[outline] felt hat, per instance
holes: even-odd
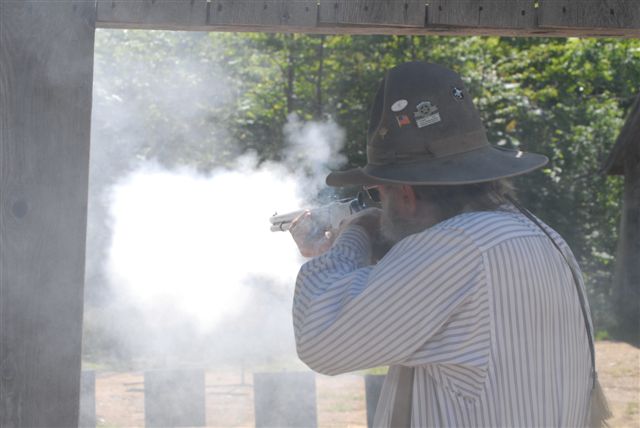
[[[361,168],[333,172],[328,175],[326,181],[329,186],[337,186],[390,184],[433,185],[458,185],[485,182],[520,175],[536,169],[547,163],[548,159],[543,155],[499,148],[489,144],[483,124],[470,96],[459,76],[452,71],[439,65],[422,62],[408,62],[389,70],[378,89],[370,117],[367,142],[367,165]]]

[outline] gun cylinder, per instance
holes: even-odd
[[[309,211],[321,224],[325,224],[327,230],[332,229],[337,229],[342,221],[349,216],[366,208],[376,206],[376,204],[365,196],[361,191],[356,198],[337,201],[311,210],[300,210],[280,215],[275,215],[270,218],[272,232],[285,231],[289,230],[293,221],[304,212]]]

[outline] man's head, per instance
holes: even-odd
[[[459,76],[445,67],[424,62],[410,62],[398,66],[388,71],[377,91],[370,117],[367,145],[367,165],[361,168],[333,172],[326,178],[329,186],[379,186],[382,194],[384,232],[393,243],[403,236],[416,232],[463,211],[496,209],[505,202],[502,195],[510,189],[504,180],[540,168],[548,161],[545,156],[521,151],[496,148],[489,144],[483,124],[467,90]]]
[[[464,212],[475,211],[489,211],[498,209],[507,202],[506,195],[512,196],[513,189],[509,180],[499,180],[490,182],[457,186],[423,186],[401,185],[379,185],[374,188],[379,194],[382,210],[381,231],[384,238],[391,243],[395,243],[412,234],[417,233],[442,221]]]

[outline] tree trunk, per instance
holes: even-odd
[[[614,297],[615,309],[620,337],[633,343],[640,344],[640,135],[635,135],[636,141],[627,146],[624,158],[624,167],[625,173],[623,210],[621,219],[620,236],[618,245],[616,270],[614,278]]]
[[[407,36],[407,41],[409,45],[409,49],[411,57],[411,61],[417,61],[416,37],[417,36],[411,35],[409,36]]]
[[[286,97],[287,115],[291,114],[294,110],[294,101],[295,79],[295,53],[294,34],[285,34],[285,45],[287,49],[288,54],[287,65],[287,81],[285,90],[286,92]]]
[[[323,81],[324,52],[324,44],[326,36],[322,34],[319,39],[319,43],[317,53],[318,65],[318,72],[316,82],[316,113],[315,115],[317,120],[321,120],[323,115],[322,85]]]

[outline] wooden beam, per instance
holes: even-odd
[[[425,2],[413,0],[335,0],[319,2],[319,25],[324,26],[350,24],[365,25],[369,24],[403,26],[415,27],[420,28],[424,26],[425,16]]]
[[[429,5],[429,12],[427,18],[427,26],[459,27],[472,28],[516,28],[521,30],[530,31],[535,28],[536,22],[534,2],[530,0],[430,0]]]
[[[0,1],[0,427],[77,427],[80,383],[84,267],[95,13],[94,1],[73,0],[63,1]]]
[[[272,32],[290,32],[320,34],[384,34],[425,35],[434,34],[457,35],[543,36],[580,37],[595,36],[640,37],[640,8],[637,0],[316,0],[98,0],[97,25],[103,28],[130,28],[199,31]]]
[[[211,4],[213,11],[210,15],[210,23],[215,25],[262,26],[270,26],[286,28],[290,31],[299,28],[314,26],[317,18],[317,1],[301,0],[292,1],[282,0],[213,0]]]
[[[147,1],[129,0],[97,0],[97,14],[102,21],[116,23],[123,28],[161,28],[168,25],[175,27],[200,27],[208,25],[207,17],[211,9],[211,4],[205,0],[151,0]]]
[[[316,24],[317,1],[307,0],[288,1],[284,0],[130,0],[97,0],[98,14],[102,27],[183,30],[209,30],[216,27],[225,26],[232,28],[267,26],[293,29],[301,27],[312,27]]]
[[[556,29],[560,30],[564,28],[573,30],[584,29],[588,31],[595,30],[622,30],[637,31],[640,26],[640,2],[636,0],[539,0],[539,16],[538,25],[543,28]]]

